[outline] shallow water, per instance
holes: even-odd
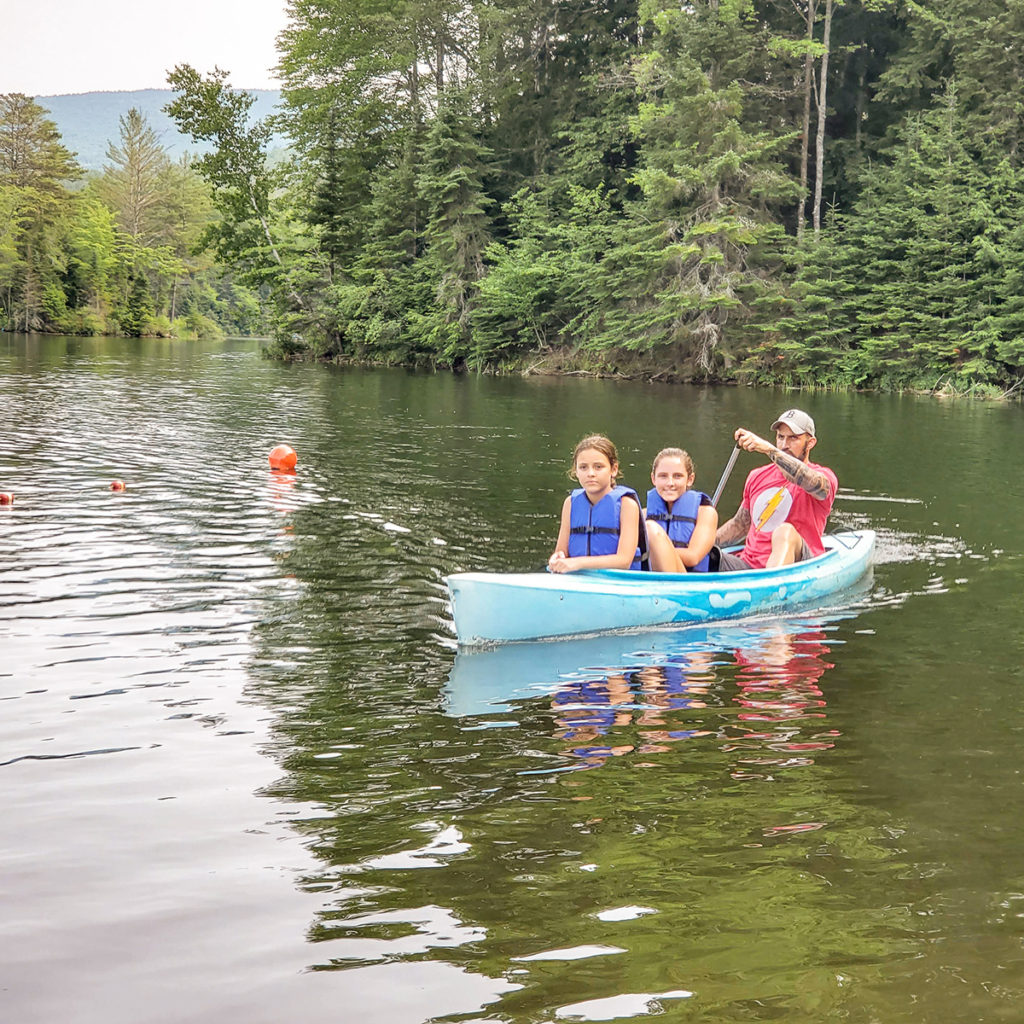
[[[1020,769],[1022,560],[1017,552],[1022,408],[875,397],[694,389],[594,381],[465,378],[271,365],[248,343],[216,345],[0,336],[0,399],[7,439],[0,456],[4,556],[0,563],[0,858],[0,1006],[10,1021],[526,1021],[641,1019],[655,1012],[679,1020],[1015,1021],[1024,992],[1024,853]],[[640,488],[657,448],[682,442],[698,459],[698,485],[713,491],[738,424],[764,429],[789,404],[806,406],[818,422],[820,456],[841,478],[834,522],[880,532],[873,576],[834,607],[753,622],[456,653],[442,578],[454,570],[535,568],[550,552],[571,444],[586,431],[605,430],[619,443],[627,481]],[[280,441],[300,452],[295,476],[270,473],[265,454]],[[721,502],[731,512],[754,457],[743,456]]]

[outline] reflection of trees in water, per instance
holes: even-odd
[[[414,652],[349,630],[324,594],[297,594],[285,620],[260,626],[264,648],[257,697],[277,712],[278,754],[285,772],[271,794],[283,802],[291,825],[320,864],[296,882],[309,895],[309,965],[317,970],[360,970],[376,965],[447,965],[456,988],[474,978],[499,1000],[485,1011],[499,1020],[552,1019],[557,1008],[591,998],[682,988],[697,991],[706,1019],[759,1019],[756,1005],[812,1020],[847,1011],[847,993],[834,980],[849,958],[860,958],[859,981],[876,981],[888,958],[906,955],[898,915],[878,909],[878,885],[893,892],[888,855],[862,813],[834,794],[829,764],[786,773],[753,760],[814,756],[785,747],[820,741],[826,729],[822,679],[830,667],[818,630],[779,635],[744,629],[744,645],[689,647],[628,671],[588,673],[539,694],[508,697],[492,712],[469,718],[442,713],[438,694],[446,665],[429,644]],[[512,959],[598,944],[620,947],[625,953],[575,961]],[[468,661],[478,682],[491,681],[505,661],[486,652]],[[633,905],[653,910],[635,920],[605,922],[598,914]],[[594,652],[583,644],[580,663]]]
[[[576,761],[575,767],[595,768],[612,756],[664,753],[678,741],[716,736],[723,752],[739,754],[730,773],[737,779],[763,777],[768,771],[813,765],[812,752],[831,749],[837,733],[824,727],[826,701],[818,682],[833,665],[823,659],[828,650],[823,630],[811,630],[800,633],[767,633],[749,645],[719,654],[700,650],[672,657],[629,673],[611,673],[565,682],[554,695],[555,737],[567,742],[562,751]],[[730,695],[727,686],[735,686],[738,692]],[[742,709],[732,717],[733,706]]]

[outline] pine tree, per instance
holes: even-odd
[[[169,161],[166,151],[145,117],[137,108],[131,108],[120,120],[120,144],[108,143],[107,158],[110,162],[104,169],[104,174],[99,187],[105,199],[117,212],[119,227],[140,244],[149,245],[156,241],[158,232],[153,217],[162,202],[164,179]]]
[[[1020,115],[1024,105],[1024,54],[1019,43],[1024,36],[1024,0],[932,0],[926,5],[908,5],[904,46],[892,58],[880,79],[880,99],[906,111],[925,110],[952,79],[957,82],[964,128],[972,139],[990,138],[999,142],[1015,164],[1020,162],[1024,130]]]
[[[397,159],[378,168],[370,180],[370,198],[365,215],[367,226],[365,241],[345,280],[339,279],[332,290],[331,302],[337,321],[334,329],[341,350],[364,358],[373,358],[388,363],[431,361],[431,348],[425,341],[429,320],[435,311],[435,292],[421,258],[425,243],[426,207],[419,191],[417,174],[421,163],[419,132],[414,129],[406,136],[406,145]]]
[[[588,314],[608,301],[603,289],[605,278],[599,271],[600,262],[611,243],[611,226],[618,213],[602,188],[587,189],[563,180],[564,192],[560,194],[552,186],[539,192],[524,188],[505,207],[509,225],[508,238],[492,244],[486,252],[489,273],[480,283],[480,296],[473,313],[474,345],[490,360],[517,359],[530,353],[543,356],[561,347],[571,348],[584,332]]]
[[[798,293],[802,310],[779,325],[799,337],[802,344],[777,349],[788,371],[804,378],[887,387],[932,386],[944,379],[959,387],[988,383],[997,376],[1000,342],[1016,315],[1001,282],[1001,269],[1016,243],[1013,229],[1019,182],[1007,163],[970,147],[956,88],[951,84],[928,113],[911,115],[901,130],[892,165],[876,167],[860,201],[838,231],[817,246],[801,270]]]
[[[8,284],[3,302],[6,319],[14,326],[25,331],[47,327],[48,311],[60,311],[63,306],[51,300],[65,261],[61,239],[64,224],[70,212],[71,199],[65,185],[82,173],[73,156],[62,144],[55,124],[45,116],[47,111],[29,97],[16,93],[0,94],[0,184],[9,211],[5,247],[8,253],[5,275]]]
[[[666,4],[645,7],[657,29],[652,52],[639,61],[636,72],[643,101],[633,127],[642,146],[641,166],[632,177],[642,194],[616,229],[612,246],[602,262],[611,306],[601,311],[591,344],[646,350],[658,347],[679,372],[689,369],[707,378],[720,372],[733,356],[725,345],[725,325],[730,318],[734,345],[742,336],[742,323],[752,314],[754,302],[770,294],[782,232],[772,210],[797,198],[797,186],[780,163],[780,154],[791,137],[764,131],[749,119],[743,83],[766,61],[765,38],[749,3],[703,3],[682,9]]]
[[[489,201],[484,186],[489,150],[481,143],[470,110],[469,98],[463,92],[448,90],[431,126],[424,149],[424,171],[417,185],[427,211],[425,260],[436,289],[436,311],[431,323],[430,342],[441,361],[450,364],[466,360],[475,365],[483,360],[485,354],[470,347],[470,316],[481,278],[484,274],[484,251],[490,239]]]
[[[129,337],[139,337],[146,333],[154,312],[146,278],[142,275],[131,275],[128,280],[129,294],[119,314],[119,323],[124,334]]]

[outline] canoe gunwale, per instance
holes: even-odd
[[[770,569],[766,568],[752,568],[721,573],[712,572],[684,573],[640,572],[628,569],[599,569],[581,570],[570,575],[595,580],[628,580],[635,585],[645,581],[668,582],[673,581],[696,585],[719,585],[723,577],[739,580],[755,578],[762,579],[773,573],[792,575],[802,574],[812,567],[816,569],[826,561],[841,556],[842,551],[852,551],[867,539],[866,534],[872,531],[844,531],[825,536],[826,547],[822,553],[805,560]],[[734,554],[741,551],[742,547],[738,545],[724,550]],[[846,543],[846,538],[854,537],[853,543]]]

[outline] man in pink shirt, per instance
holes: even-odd
[[[789,409],[772,424],[776,441],[774,445],[748,430],[740,428],[735,431],[736,444],[743,450],[767,455],[771,463],[750,473],[745,484],[741,505],[734,516],[717,529],[716,544],[723,546],[746,541],[739,555],[722,552],[718,571],[730,571],[779,566],[810,558],[823,552],[822,534],[837,491],[837,478],[832,469],[807,461],[817,441],[813,419],[801,410]]]

